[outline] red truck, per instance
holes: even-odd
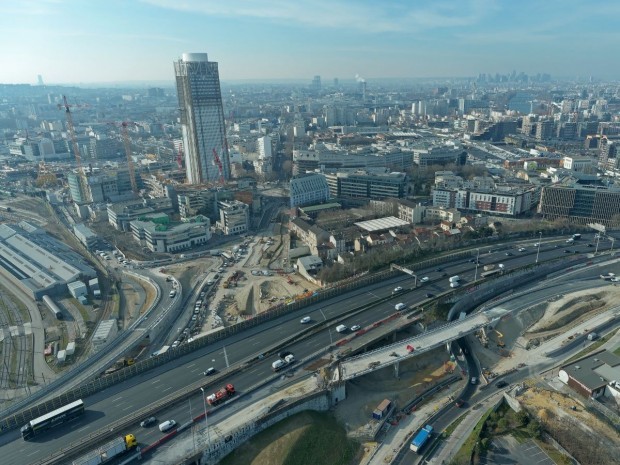
[[[229,397],[235,394],[235,389],[233,384],[227,384],[226,386],[220,389],[214,393],[205,397],[209,405],[216,405],[224,401]]]

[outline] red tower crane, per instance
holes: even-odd
[[[75,133],[75,129],[71,112],[66,96],[63,95],[63,104],[58,104],[59,109],[64,109],[67,122],[67,128],[71,140],[78,172],[78,178],[82,186],[81,192],[84,193],[88,201],[93,201],[88,188],[87,190],[87,182],[85,174],[82,169],[81,156]]]
[[[215,164],[217,165],[219,170],[220,178],[219,180],[222,185],[225,184],[225,181],[223,173],[223,168],[222,163],[216,149],[214,147],[213,151],[213,155]]]
[[[124,146],[126,153],[127,160],[130,179],[133,193],[138,195],[139,191],[137,185],[134,166],[132,156],[131,147],[131,143],[128,132],[128,126],[136,123],[126,122],[121,122],[121,129],[123,140]]]
[[[179,149],[177,155],[176,161],[177,161],[178,168],[181,170],[183,167],[183,146],[181,142],[179,145]]]

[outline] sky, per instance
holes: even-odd
[[[392,78],[463,77],[487,73],[507,74],[515,70],[531,74],[546,72],[557,77],[593,76],[606,79],[620,78],[620,62],[618,58],[620,1],[614,0],[0,0],[0,83],[36,83],[39,73],[46,84],[77,84],[140,81],[168,81],[173,85],[174,75],[173,62],[184,52],[207,52],[210,60],[218,62],[222,82],[240,80],[307,79],[319,74],[326,83],[336,77],[343,81],[359,76],[367,79]]]

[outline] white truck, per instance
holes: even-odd
[[[450,283],[459,283],[460,281],[460,277],[457,275],[450,277],[449,280]]]
[[[286,353],[282,353],[280,358],[272,363],[272,370],[274,371],[278,371],[292,364],[296,361],[294,356],[292,353],[288,352]]]

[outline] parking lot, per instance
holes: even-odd
[[[554,465],[555,463],[533,440],[529,439],[520,444],[513,436],[506,436],[493,439],[490,448],[485,457],[481,457],[480,462],[481,465]]]

